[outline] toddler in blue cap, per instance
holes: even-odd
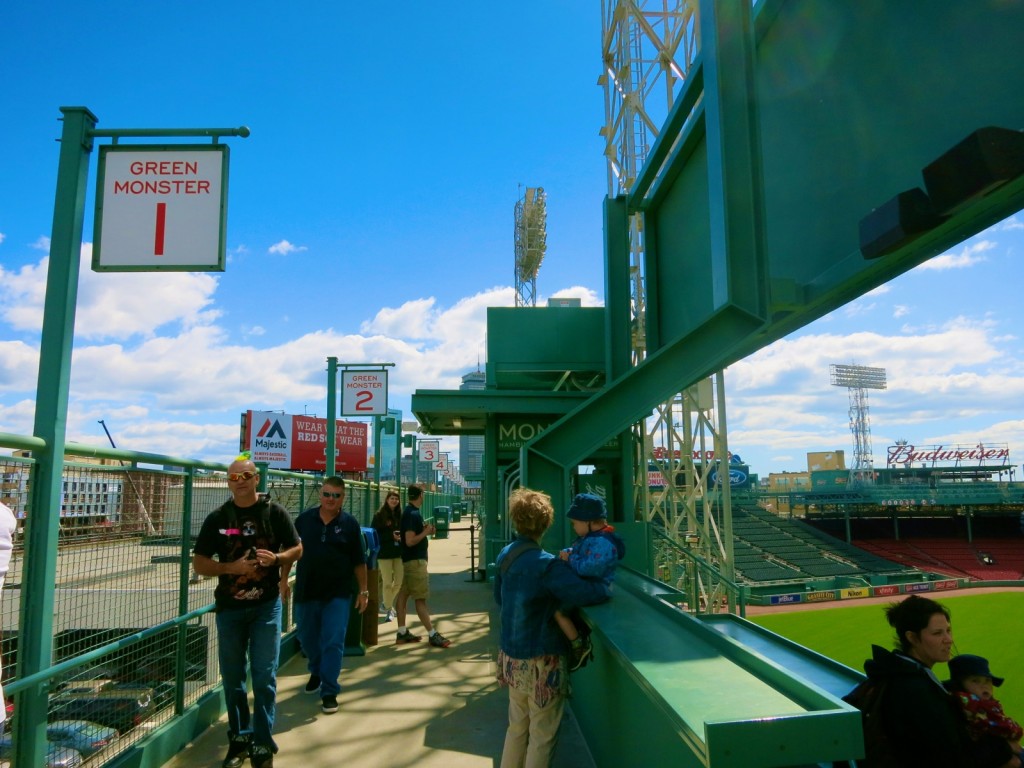
[[[625,544],[607,520],[608,514],[604,499],[594,494],[582,493],[576,495],[567,513],[577,537],[571,546],[559,553],[559,557],[568,564],[577,575],[589,579],[599,579],[610,585],[613,579],[616,566],[625,555]],[[576,611],[560,611],[555,612],[555,618],[570,644],[569,669],[574,672],[586,665],[592,655],[589,627],[583,622]]]
[[[956,697],[964,712],[972,738],[977,739],[986,736],[993,736],[1007,740],[1016,755],[1022,756],[1021,738],[1024,733],[1021,725],[1005,714],[999,701],[995,698],[993,689],[1002,685],[1004,678],[996,676],[991,672],[987,658],[970,654],[960,654],[948,662],[951,679],[944,684]]]

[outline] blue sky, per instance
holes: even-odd
[[[218,460],[229,458],[238,446],[238,414],[248,408],[325,415],[325,357],[348,362],[393,362],[389,405],[407,412],[414,389],[456,388],[462,375],[485,361],[485,307],[513,304],[513,208],[525,185],[546,188],[548,253],[538,278],[538,297],[577,295],[587,305],[603,305],[601,202],[608,190],[604,151],[600,8],[593,2],[454,3],[440,13],[436,5],[328,3],[74,3],[61,1],[5,7],[0,30],[0,103],[6,105],[0,178],[0,431],[31,434],[47,251],[51,228],[61,105],[86,105],[99,119],[99,128],[249,126],[248,139],[232,139],[226,273],[98,274],[90,270],[96,151],[91,168],[69,411],[68,440],[106,445],[102,418],[122,448]],[[1024,216],[1018,215],[731,368],[726,372],[731,447],[761,472],[804,469],[806,451],[852,450],[846,391],[829,385],[829,362],[886,366],[890,388],[870,397],[876,463],[897,437],[921,444],[1007,442],[1017,463],[1024,448],[1024,369],[1020,335]]]

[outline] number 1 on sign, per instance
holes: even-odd
[[[166,216],[166,202],[161,202],[156,204],[156,221],[155,232],[154,255],[159,256],[164,255],[164,243]]]

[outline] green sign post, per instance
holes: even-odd
[[[249,129],[96,129],[97,119],[86,107],[60,107],[63,120],[43,318],[33,434],[40,442],[33,450],[36,465],[30,511],[26,523],[26,563],[21,593],[17,677],[26,686],[19,694],[16,726],[17,761],[19,765],[45,765],[49,681],[42,673],[51,663],[53,650],[54,590],[51,580],[56,572],[60,512],[62,504],[62,477],[69,394],[71,354],[75,318],[89,160],[95,138],[178,136],[206,136],[216,141],[220,136],[249,136]]]

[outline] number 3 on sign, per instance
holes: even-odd
[[[432,463],[436,461],[436,454],[433,448],[425,448],[423,452],[423,460],[428,461]]]

